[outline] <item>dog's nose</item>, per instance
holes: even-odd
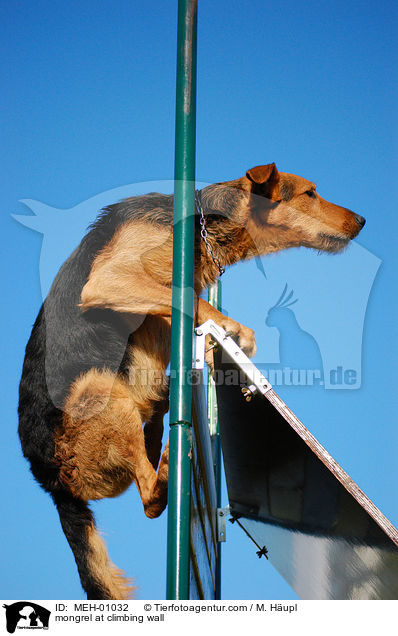
[[[365,224],[366,223],[366,219],[363,217],[357,214],[354,214],[355,219],[358,224],[362,228]]]

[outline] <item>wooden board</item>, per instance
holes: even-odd
[[[257,395],[248,404],[241,393],[242,385],[221,383],[217,385],[218,409],[224,464],[231,511],[258,546],[255,550],[266,546],[269,559],[301,598],[310,599],[398,599],[398,532],[272,389],[264,395]],[[220,355],[216,355],[216,367],[220,378],[235,368],[224,352],[222,363]],[[259,597],[267,597],[266,590],[259,590]]]

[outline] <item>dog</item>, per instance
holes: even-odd
[[[168,409],[167,383],[163,379],[169,362],[172,294],[173,195],[151,194],[126,199],[104,209],[77,248],[61,268],[40,310],[27,345],[20,386],[19,413],[19,434],[24,455],[29,460],[34,477],[51,496],[58,510],[62,527],[74,555],[82,585],[89,599],[127,599],[133,593],[130,581],[109,559],[105,545],[96,528],[88,501],[119,495],[135,481],[147,516],[158,517],[167,505],[168,444],[161,455],[163,418]],[[208,186],[197,193],[198,208],[195,217],[195,321],[198,325],[211,318],[233,336],[247,354],[252,356],[256,349],[254,332],[219,312],[200,297],[202,291],[217,280],[221,268],[255,256],[301,246],[329,252],[339,252],[358,234],[366,220],[347,209],[325,201],[317,193],[315,184],[299,176],[280,172],[273,163],[252,168],[241,178]],[[206,243],[202,238],[203,222],[207,232]]]

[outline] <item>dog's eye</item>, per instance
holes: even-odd
[[[316,198],[316,194],[314,190],[309,190],[305,192],[306,195],[312,198]]]

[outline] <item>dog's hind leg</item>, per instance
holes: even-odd
[[[147,420],[144,429],[145,445],[148,458],[156,471],[158,467],[160,458],[162,443],[162,439],[164,427],[163,423],[164,417],[168,411],[170,406],[169,401],[170,378],[166,376],[164,378],[165,381],[160,392],[160,399],[154,402],[153,412]]]
[[[74,495],[86,500],[117,496],[135,480],[147,515],[152,517],[159,515],[167,504],[168,449],[165,449],[157,474],[147,456],[141,415],[134,400],[134,394],[128,384],[111,372],[92,369],[73,384],[64,408],[63,424],[55,439],[56,459],[60,467],[60,478],[64,486],[67,486]]]
[[[157,470],[159,464],[161,452],[163,431],[164,430],[163,421],[165,415],[169,409],[169,403],[168,398],[164,400],[156,403],[153,414],[144,426],[144,430],[145,444],[147,456],[154,469]]]
[[[136,405],[131,387],[111,372],[92,369],[73,384],[64,406],[63,422],[55,437],[55,460],[59,466],[60,480],[64,488],[82,502],[120,495],[135,480],[141,497],[146,515],[152,518],[160,515],[167,504],[168,458],[168,446],[163,453],[157,474],[147,456],[141,415]],[[101,540],[94,527],[89,537],[90,549],[93,555],[90,566],[96,577],[104,576],[104,589],[110,589],[111,585],[107,582],[116,578],[111,567],[106,565],[110,561],[99,544]],[[112,591],[109,598],[126,598]]]

